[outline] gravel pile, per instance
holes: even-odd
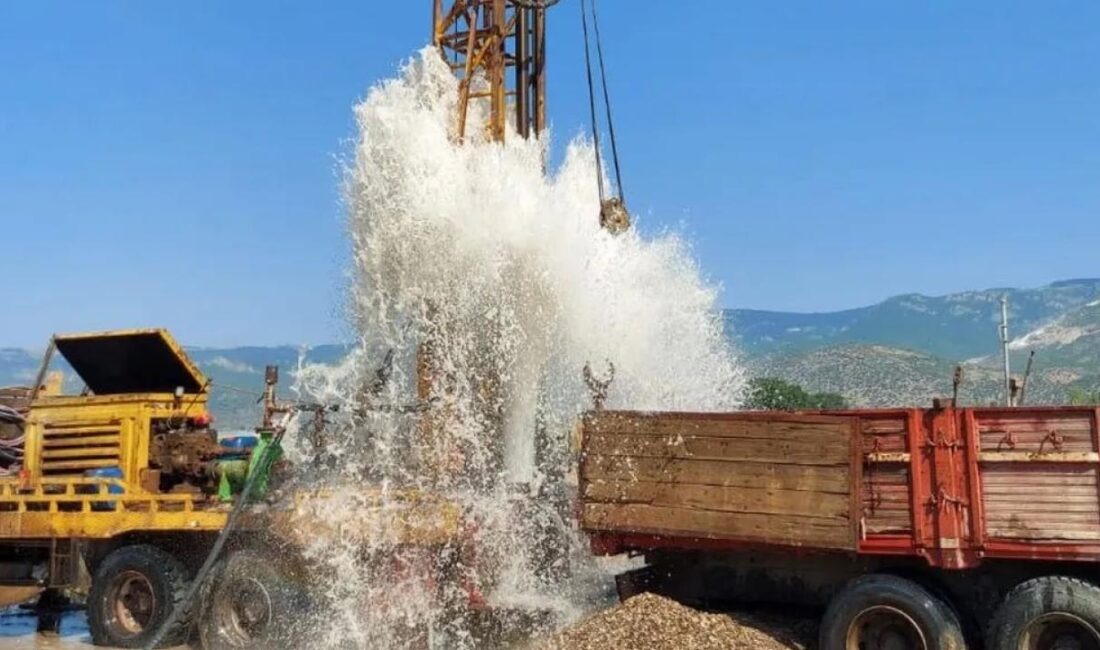
[[[644,648],[648,650],[770,650],[804,650],[810,646],[813,633],[813,623],[799,619],[782,620],[771,618],[767,619],[738,614],[723,614],[699,612],[668,599],[650,594],[642,594],[615,608],[601,612],[562,632],[539,646],[539,650],[620,650],[624,648]]]

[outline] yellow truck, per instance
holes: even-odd
[[[94,640],[102,644],[138,646],[144,639],[143,632],[161,619],[186,584],[193,552],[199,556],[226,522],[229,506],[210,496],[207,486],[213,480],[220,449],[207,409],[209,382],[166,331],[153,329],[56,336],[51,341],[31,393],[21,438],[6,446],[0,488],[0,600],[21,601],[41,591],[71,588],[80,582],[83,561],[92,575],[87,612]],[[63,357],[84,386],[77,394],[65,394],[57,382],[45,381],[55,355]]]
[[[286,560],[329,525],[316,515],[327,493],[302,487],[284,499],[285,508],[266,506],[255,512],[245,510],[218,571],[203,586],[204,603],[177,617],[172,615],[229,518],[236,496],[226,497],[227,475],[237,472],[249,451],[217,437],[208,408],[211,383],[163,328],[53,336],[23,411],[5,410],[21,420],[18,433],[0,436],[0,604],[12,604],[86,585],[88,622],[95,644],[117,647],[146,647],[169,619],[175,621],[162,639],[165,646],[185,642],[196,626],[207,648],[262,648],[277,644],[272,621],[289,603],[272,600],[286,591],[271,581],[309,579],[310,569]],[[410,545],[448,544],[461,528],[460,513],[450,504],[410,493],[407,509],[395,508],[389,496],[385,509],[373,507],[370,493],[357,500],[366,510],[348,518],[333,534],[368,537],[372,528],[384,526]],[[68,394],[50,371],[56,356],[63,357],[83,387]],[[267,394],[273,404],[273,380],[269,377]],[[358,494],[371,488],[354,486]]]

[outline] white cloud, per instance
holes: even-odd
[[[259,370],[243,362],[234,361],[223,356],[217,356],[204,363],[207,365],[217,367],[234,372],[252,374],[259,374]]]

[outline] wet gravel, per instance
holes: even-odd
[[[806,650],[813,649],[817,623],[810,618],[734,613],[709,613],[695,610],[668,599],[650,594],[642,594],[616,607],[596,614],[540,644],[537,650],[620,650],[624,648],[644,648],[648,650],[681,650],[687,648],[695,650]]]

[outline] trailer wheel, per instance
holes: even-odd
[[[92,580],[87,603],[87,616],[92,639],[96,645],[126,648],[144,647],[184,597],[190,578],[183,564],[169,553],[151,545],[133,545],[119,548],[109,554],[99,565]],[[178,645],[186,641],[190,627],[189,617],[185,615],[165,634],[163,646]]]
[[[263,649],[281,646],[296,647],[293,638],[294,629],[309,612],[309,600],[305,590],[293,583],[272,558],[254,551],[242,550],[234,553],[224,560],[213,573],[208,587],[204,587],[209,595],[199,623],[201,641],[205,650],[226,650]]]
[[[895,576],[882,574],[862,577],[852,581],[833,597],[823,618],[819,640],[820,650],[965,650],[966,646],[961,626],[956,615],[950,606],[914,582]]]
[[[1018,586],[1008,594],[995,614],[990,625],[989,650],[1100,650],[1100,588],[1082,580],[1057,576],[1048,576],[1027,581]]]

